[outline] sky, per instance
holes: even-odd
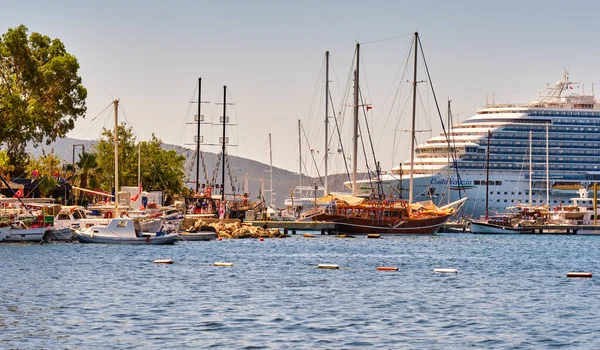
[[[236,125],[227,129],[233,145],[228,153],[269,163],[268,134],[272,134],[273,166],[294,171],[298,169],[298,119],[302,122],[306,136],[302,147],[307,171],[314,176],[317,168],[322,172],[324,142],[323,71],[325,50],[331,53],[330,85],[335,113],[348,108],[352,98],[346,94],[356,42],[361,42],[361,90],[372,109],[367,114],[376,155],[383,169],[388,169],[408,157],[409,143],[405,130],[409,128],[410,111],[406,107],[392,107],[394,84],[408,86],[406,77],[398,84],[397,73],[403,69],[414,32],[418,30],[431,77],[419,76],[419,99],[423,111],[418,118],[419,142],[442,131],[431,93],[426,91],[431,80],[444,117],[448,98],[452,101],[453,118],[464,121],[494,96],[495,102],[526,102],[534,99],[537,91],[558,80],[565,69],[590,92],[592,84],[600,81],[597,13],[600,9],[600,3],[592,1],[567,2],[562,1],[266,1],[37,1],[18,2],[1,0],[0,27],[1,31],[23,24],[33,31],[60,39],[80,63],[79,73],[88,92],[86,117],[78,120],[67,136],[79,139],[98,139],[103,127],[113,127],[110,112],[102,112],[114,98],[120,99],[123,119],[132,127],[138,140],[148,140],[153,133],[165,143],[191,147],[196,127],[191,125],[197,106],[189,102],[197,99],[197,79],[203,77],[203,114],[207,120],[217,121],[222,112],[223,85],[227,86],[228,115]],[[222,130],[204,124],[202,133],[206,144],[217,142]],[[343,156],[331,154],[330,172],[342,170]],[[350,142],[349,126],[341,129],[341,139]],[[407,94],[395,98],[398,106],[406,104]],[[216,147],[205,145],[202,150],[218,152]],[[315,161],[310,160],[308,149],[314,149]],[[359,168],[364,169],[364,161],[359,159]]]

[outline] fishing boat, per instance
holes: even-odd
[[[511,234],[528,233],[532,233],[533,229],[526,229],[520,224],[515,224],[513,220],[510,216],[495,216],[490,218],[486,221],[482,221],[468,220],[471,233],[478,234]]]
[[[150,233],[146,232],[142,232],[141,227],[136,219],[126,218],[113,219],[107,226],[93,226],[83,230],[75,230],[75,236],[78,241],[82,243],[124,244],[145,245],[164,245],[173,244],[180,238],[175,234],[168,234],[165,232]]]
[[[44,224],[43,219],[41,222],[36,220],[28,223],[20,220],[9,222],[0,222],[0,236],[4,236],[3,242],[46,242],[50,241],[55,230],[52,226]]]

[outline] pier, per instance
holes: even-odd
[[[549,234],[572,235],[600,235],[600,225],[535,225],[531,226],[524,226],[525,230],[530,230],[533,232],[530,234]]]
[[[320,231],[322,235],[329,234],[334,234],[335,229],[335,225],[333,222],[313,221],[301,222],[303,221],[248,221],[244,222],[255,226],[264,227],[265,225],[269,228],[276,228],[283,229],[285,234],[291,233],[292,234],[296,234],[296,231]]]

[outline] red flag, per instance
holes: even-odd
[[[366,108],[367,112],[368,111],[373,108],[372,107],[371,105],[367,105]]]
[[[19,189],[15,194],[13,197],[14,198],[19,198],[23,197],[23,194],[21,189]]]
[[[142,192],[142,182],[140,182],[138,190],[138,192],[135,196],[131,197],[130,198],[131,201],[137,201]]]

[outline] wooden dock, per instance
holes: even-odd
[[[270,220],[268,221],[245,221],[246,224],[250,224],[254,226],[283,229],[286,234],[290,233],[292,234],[296,234],[296,231],[319,231],[323,234],[334,234],[335,229],[335,225],[333,222],[313,221],[301,222],[303,221],[276,221]]]
[[[532,230],[532,234],[545,234],[578,235],[600,235],[600,225],[595,226],[593,225],[535,225],[531,226],[525,226],[524,228],[528,230]]]

